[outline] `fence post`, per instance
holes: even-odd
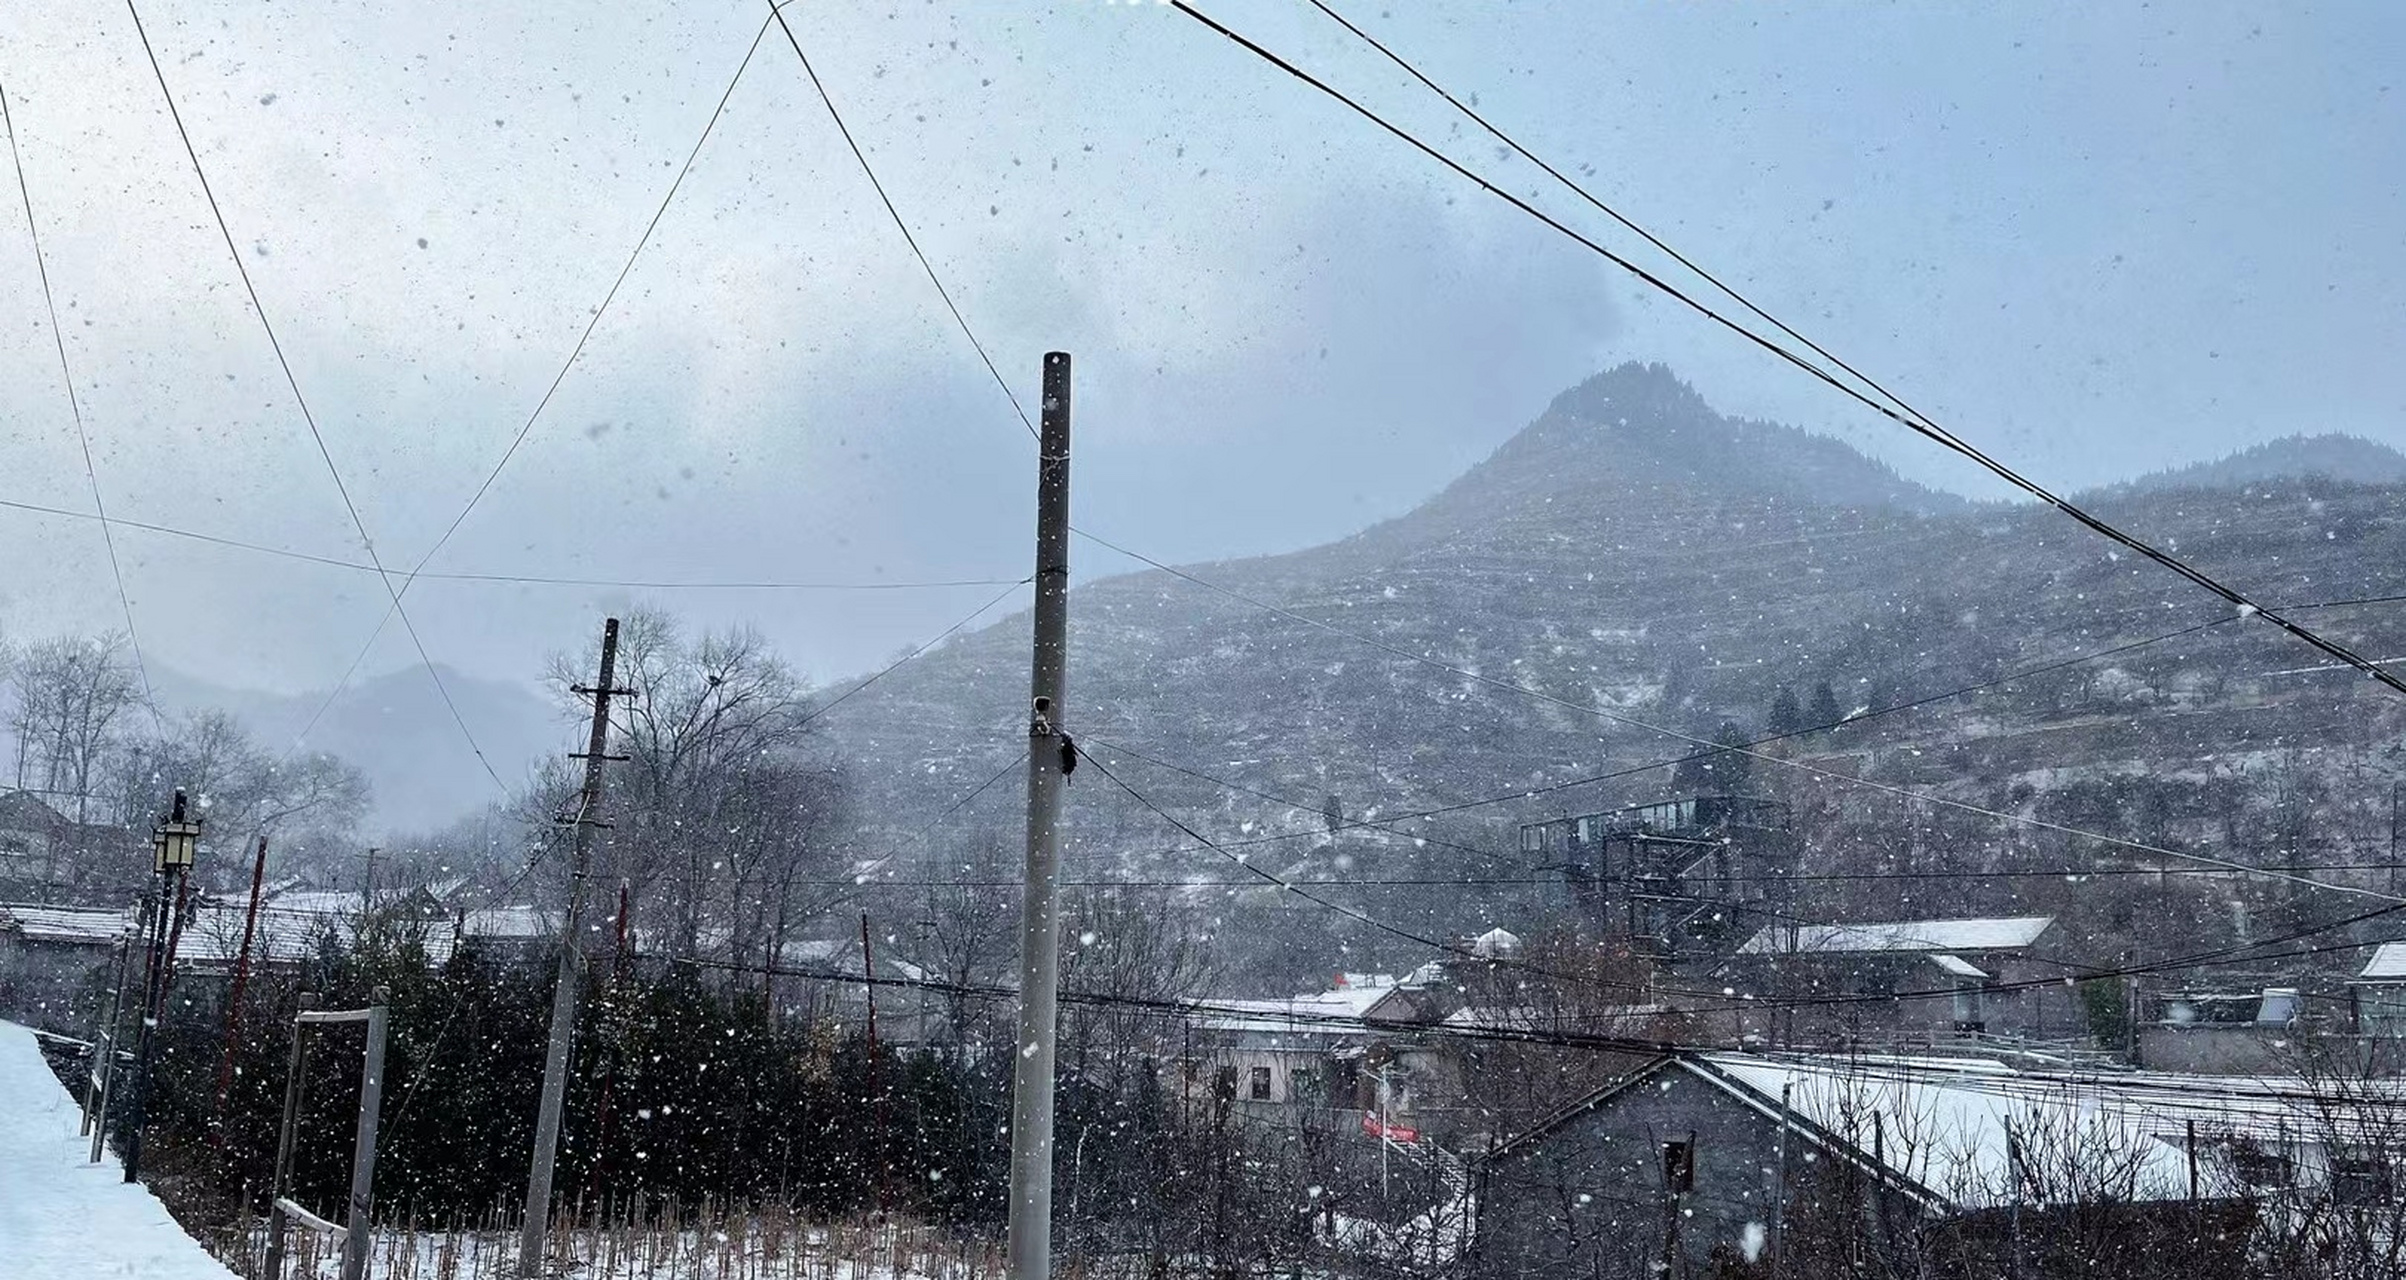
[[[369,1247],[373,1176],[386,1043],[389,993],[386,987],[376,987],[368,1013],[345,1247],[341,1273],[343,1280],[363,1280]]]
[[[296,1015],[292,1030],[293,1041],[288,1063],[287,1085],[280,1125],[277,1160],[271,1190],[265,1273],[265,1280],[282,1280],[286,1233],[286,1217],[281,1202],[289,1191],[298,1117],[304,1094],[305,1046],[305,1025]],[[303,1013],[315,1008],[316,993],[305,991],[298,994],[297,1011]]]

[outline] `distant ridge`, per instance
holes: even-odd
[[[372,808],[365,825],[369,835],[429,830],[471,814],[501,797],[466,745],[424,669],[412,667],[357,680],[324,711],[306,745],[356,764],[370,779]],[[445,666],[442,673],[486,756],[505,782],[516,784],[536,762],[568,741],[553,709],[535,693],[516,683],[485,679]],[[324,698],[322,690],[294,696],[228,687],[156,665],[152,672],[163,709],[175,715],[213,707],[229,712],[273,751],[284,752]]]
[[[2266,442],[2219,459],[2152,473],[2104,490],[2110,493],[2155,493],[2187,489],[2239,489],[2276,480],[2318,477],[2359,484],[2388,484],[2406,482],[2406,455],[2388,446],[2353,435],[2328,433],[2312,435],[2293,435]]]

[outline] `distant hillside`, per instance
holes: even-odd
[[[2406,481],[2406,454],[2362,437],[2334,433],[2290,436],[2257,445],[2224,458],[2154,473],[2116,487],[2118,492],[2164,492],[2181,489],[2242,488],[2279,479],[2318,477],[2360,484],[2394,484]]]
[[[1081,742],[1133,787],[1264,868],[1319,877],[1528,877],[1516,823],[1655,798],[1670,786],[1668,762],[1726,721],[1757,734],[1781,685],[1803,700],[1823,682],[1843,709],[1883,708],[1979,684],[1979,692],[1780,747],[1818,772],[1756,766],[1747,787],[1785,796],[1811,815],[1809,868],[1941,866],[1972,873],[2023,860],[2099,859],[2114,853],[1842,781],[1926,788],[1964,803],[2263,861],[2382,851],[2363,814],[2384,814],[2406,711],[2269,628],[2242,624],[2214,600],[2034,504],[1973,504],[1912,485],[1836,441],[1791,428],[1724,417],[1662,367],[1628,365],[1587,381],[1421,508],[1322,548],[1194,567],[1194,574],[1277,612],[1153,572],[1081,581],[1072,599],[1069,719]],[[1012,785],[976,790],[1021,750],[1028,620],[1020,614],[909,663],[828,723],[859,781],[868,842],[912,840],[881,852],[951,856],[980,829],[1010,839],[1019,801]],[[2406,493],[2312,478],[2242,503],[2196,501],[2196,489],[2144,485],[2098,499],[2115,517],[2271,601],[2317,601],[2406,591]],[[1106,779],[1079,774],[1071,801],[1072,858],[1094,873],[1225,879],[1232,871]],[[1450,935],[1543,911],[1519,890],[1452,891],[1395,886],[1357,899],[1399,923]],[[1268,965],[1301,973],[1334,945],[1326,912],[1215,889]],[[1943,903],[1910,902],[1914,882],[1898,881],[1885,910],[2032,908],[2046,883],[1949,881]],[[2316,610],[2315,624],[2378,656],[2406,654],[2406,612],[2390,607]],[[1359,826],[1330,839],[1322,809],[1328,798],[1356,818],[1507,798],[1406,827],[1430,843]],[[2222,903],[2198,908],[2250,930],[2278,913]],[[1082,574],[1115,569],[1110,553],[1083,541],[1073,551]],[[1874,911],[1874,898],[1850,890],[1815,910]],[[1194,773],[1111,754],[1120,745]],[[1546,694],[1525,697],[1444,667]],[[2125,645],[2109,662],[2060,664]],[[1348,945],[1393,946],[1355,930]]]
[[[491,780],[463,746],[458,728],[424,668],[410,668],[356,681],[325,713],[310,734],[309,745],[345,758],[361,768],[371,780],[374,806],[366,824],[369,832],[429,830],[473,812],[500,797]],[[482,679],[442,666],[442,677],[485,755],[506,784],[518,785],[534,761],[574,739],[542,699],[518,684]],[[173,713],[214,706],[234,714],[265,742],[280,750],[302,729],[325,696],[322,691],[296,696],[228,688],[169,669],[153,668],[153,685],[163,705]]]

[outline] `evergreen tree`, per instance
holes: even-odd
[[[1813,694],[1809,715],[1810,723],[1817,727],[1834,725],[1840,721],[1844,714],[1839,706],[1834,690],[1828,682],[1824,681],[1817,684]]]
[[[1746,746],[1749,740],[1744,731],[1732,720],[1723,720],[1713,736],[1714,746],[1703,747],[1679,761],[1675,768],[1672,783],[1674,790],[1683,792],[1732,794],[1742,792],[1751,776],[1752,757],[1737,749]]]
[[[1782,683],[1775,691],[1766,720],[1766,732],[1774,736],[1787,735],[1805,727],[1802,708],[1792,690]]]

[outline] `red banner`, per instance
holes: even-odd
[[[1417,1143],[1421,1136],[1416,1129],[1390,1122],[1383,1122],[1374,1113],[1364,1112],[1362,1119],[1362,1127],[1365,1135],[1374,1138],[1382,1137],[1398,1143]]]

